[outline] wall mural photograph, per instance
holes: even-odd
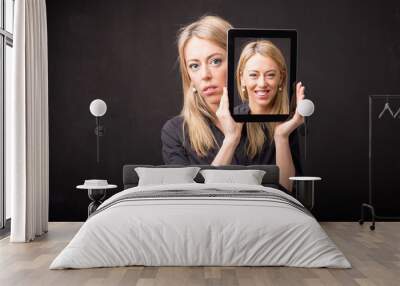
[[[98,1],[0,0],[1,103],[0,251],[0,285],[7,285],[165,285],[398,285],[399,262],[400,214],[397,175],[400,169],[400,80],[400,4],[396,1],[375,2],[321,1],[253,1],[249,3],[226,1]]]

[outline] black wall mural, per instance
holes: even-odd
[[[358,220],[360,203],[367,200],[368,190],[368,94],[400,93],[400,6],[397,1],[246,1],[199,1],[107,1],[103,0],[75,1],[47,1],[49,62],[50,172],[50,221],[81,221],[86,219],[89,201],[86,191],[74,189],[86,179],[103,178],[122,187],[122,166],[127,163],[162,164],[160,130],[166,120],[179,113],[182,105],[182,94],[177,63],[176,34],[180,26],[190,22],[207,13],[220,15],[237,27],[298,29],[298,77],[306,86],[306,96],[315,102],[316,110],[310,121],[309,150],[306,166],[307,175],[320,176],[324,179],[316,184],[316,205],[313,211],[319,220]],[[105,135],[101,140],[101,166],[96,166],[95,118],[89,113],[89,103],[96,98],[102,98],[108,105],[108,110],[102,122],[106,128]],[[398,205],[398,201],[387,200],[388,206]],[[399,131],[392,136],[400,136]]]

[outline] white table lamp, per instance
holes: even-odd
[[[104,116],[107,110],[107,106],[105,102],[103,100],[99,99],[95,99],[90,103],[90,107],[89,108],[92,115],[95,116],[96,120],[96,125],[95,132],[97,139],[97,163],[101,162],[100,161],[100,144],[99,137],[104,135],[104,127],[100,125],[100,117]]]
[[[304,137],[305,135],[304,146],[304,157],[306,161],[307,159],[307,117],[311,116],[314,112],[315,108],[314,104],[311,100],[307,99],[303,99],[298,103],[297,108],[298,113],[304,117],[305,117],[304,128],[305,126],[305,132]]]
[[[304,99],[300,101],[297,108],[300,115],[304,116],[305,117],[311,116],[314,112],[315,107],[312,101],[308,99]]]

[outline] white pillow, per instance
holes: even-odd
[[[139,177],[138,186],[159,185],[170,184],[174,184],[195,183],[194,179],[201,168],[197,167],[191,167],[169,168],[156,168],[136,167],[135,170]]]
[[[200,171],[200,172],[204,178],[206,183],[231,183],[244,184],[257,185],[261,185],[264,176],[266,172],[262,170],[223,170],[208,169]]]

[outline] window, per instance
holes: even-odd
[[[11,81],[11,77],[12,67],[14,63],[12,50],[13,46],[14,16],[14,0],[0,0],[0,228],[4,228],[7,219],[11,218],[10,203],[10,194],[6,191],[4,179],[4,152],[5,132],[4,124],[5,102],[6,95],[10,93],[12,88]]]

